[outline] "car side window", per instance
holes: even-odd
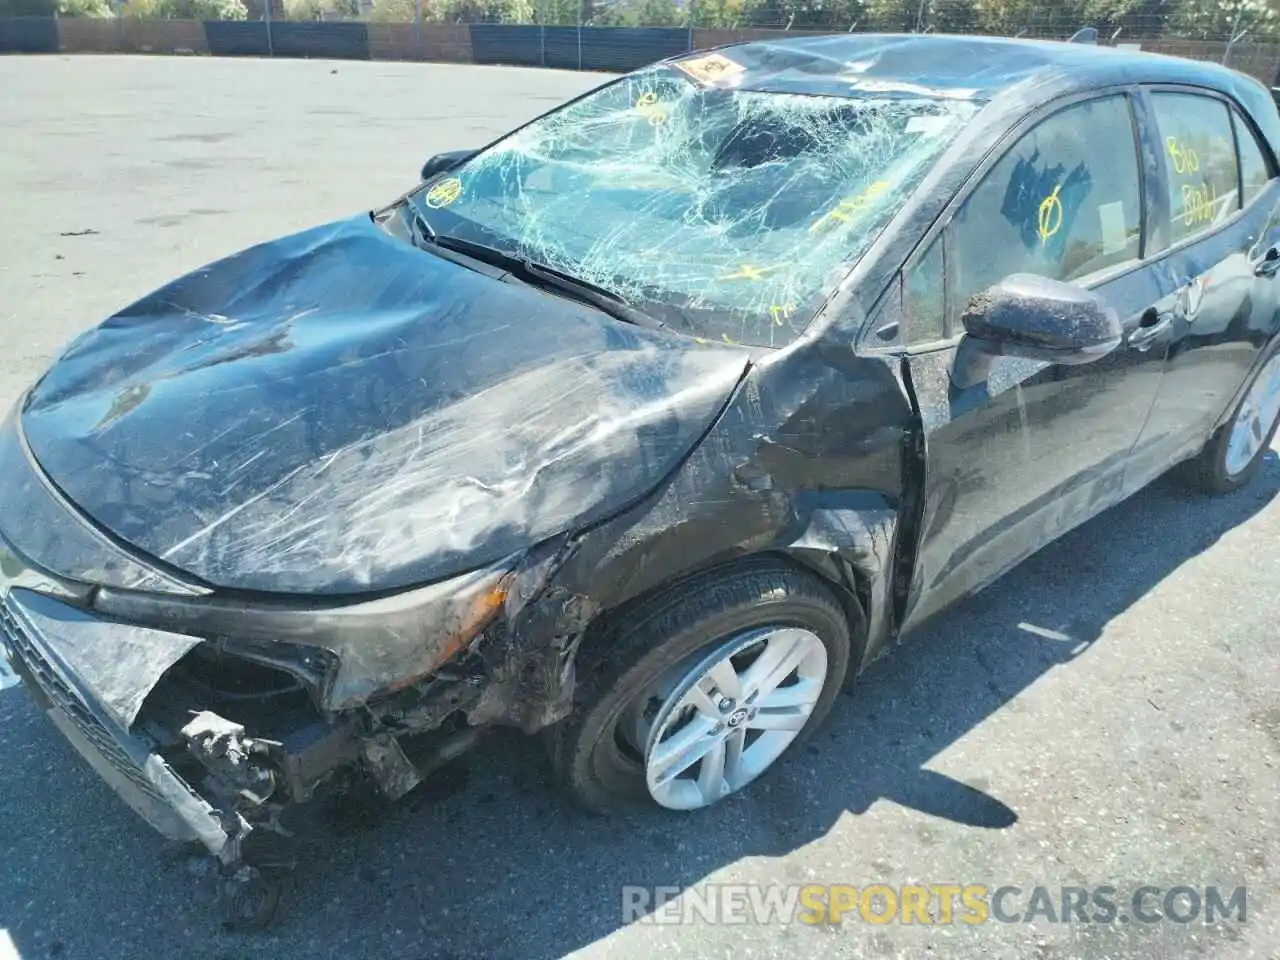
[[[1236,139],[1239,158],[1242,193],[1242,206],[1248,204],[1266,185],[1270,178],[1270,173],[1265,157],[1253,131],[1236,110],[1232,110],[1232,119],[1236,133]]]
[[[940,340],[946,336],[945,325],[945,311],[943,245],[940,237],[934,240],[927,251],[907,270],[904,280],[903,301],[905,328],[904,342],[911,345]]]
[[[1069,106],[1045,119],[1021,137],[988,172],[957,213],[949,228],[951,235],[948,251],[948,312],[953,322],[973,295],[1014,273],[1030,273],[1067,282],[1139,257],[1141,234],[1141,192],[1134,128],[1127,96],[1114,95]]]
[[[1237,163],[1229,109],[1223,101],[1195,94],[1155,92],[1151,98],[1164,152],[1169,194],[1170,241],[1176,243],[1190,236],[1210,230],[1240,208],[1237,184]]]

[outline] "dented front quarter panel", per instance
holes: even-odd
[[[893,575],[906,470],[912,469],[903,452],[911,427],[911,406],[894,364],[879,358],[860,358],[851,351],[847,330],[837,324],[822,336],[769,355],[754,367],[714,427],[675,474],[645,501],[578,537],[551,581],[548,597],[577,597],[591,613],[623,607],[627,602],[689,574],[751,554],[776,552],[813,567],[858,604],[853,615],[867,618],[863,662],[882,650],[894,627]],[[568,617],[558,632],[571,632],[575,619]]]

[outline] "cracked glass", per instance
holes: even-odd
[[[697,83],[671,66],[660,65],[627,76],[522,128],[447,174],[426,183],[413,199],[435,231],[500,247],[607,289],[683,333],[734,343],[779,347],[799,334],[843,274],[866,251],[980,103],[902,93],[858,94],[842,97],[770,93]]]

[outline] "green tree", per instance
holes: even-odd
[[[689,0],[687,11],[687,21],[690,26],[709,28],[734,28],[743,24],[746,11],[746,0]]]
[[[354,19],[359,17],[361,12],[358,0],[285,0],[284,7],[286,19],[300,21],[316,21],[328,19]]]
[[[120,15],[146,19],[242,20],[247,19],[247,10],[241,0],[128,0]]]
[[[892,32],[921,32],[925,30],[943,33],[970,33],[976,30],[978,22],[975,0],[867,0],[864,11],[864,27],[869,30]]]
[[[1169,18],[1169,32],[1188,38],[1225,41],[1235,39],[1274,40],[1280,32],[1280,2],[1274,0],[1184,0]]]
[[[1059,0],[1053,3],[1038,2],[1034,0],[977,0],[974,6],[976,28],[987,33],[1011,36],[1065,38],[1084,25],[1083,0]]]
[[[864,7],[862,0],[749,0],[743,18],[743,25],[801,30],[841,32],[865,28]]]
[[[57,16],[62,17],[76,17],[109,18],[113,17],[114,13],[107,0],[57,0]]]
[[[582,22],[583,8],[582,0],[533,0],[534,22],[549,26],[574,26]]]
[[[445,22],[491,22],[516,24],[534,22],[534,9],[533,0],[441,0],[440,11],[441,20]]]
[[[673,0],[614,0],[594,15],[590,21],[593,26],[625,26],[629,27],[682,25],[685,16]]]
[[[416,0],[375,0],[368,18],[370,22],[381,23],[414,23],[417,13]]]

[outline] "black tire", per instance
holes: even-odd
[[[574,714],[547,732],[554,774],[573,797],[587,809],[600,814],[654,803],[646,788],[642,763],[618,742],[617,723],[633,699],[673,665],[744,630],[769,625],[799,626],[813,631],[827,648],[827,675],[823,691],[805,727],[787,749],[791,750],[821,724],[844,683],[855,644],[860,645],[864,631],[860,621],[851,636],[849,617],[831,589],[817,577],[770,558],[696,576],[643,601],[607,625],[579,654]]]
[[[1182,483],[1195,490],[1212,495],[1225,495],[1248,485],[1258,473],[1275,437],[1280,418],[1274,422],[1254,457],[1244,468],[1233,475],[1227,470],[1226,459],[1233,425],[1239,412],[1255,382],[1266,366],[1280,351],[1279,346],[1268,352],[1249,381],[1244,395],[1233,409],[1229,418],[1214,434],[1198,456],[1179,465],[1174,473]]]

